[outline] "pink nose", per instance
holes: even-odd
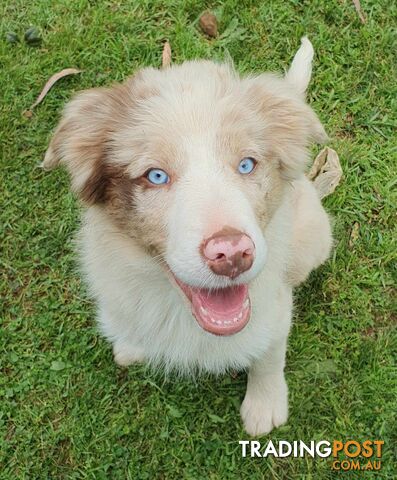
[[[255,246],[250,237],[240,231],[233,229],[224,229],[204,241],[201,251],[203,257],[210,268],[214,273],[232,278],[233,279],[250,268],[253,264],[255,251]]]

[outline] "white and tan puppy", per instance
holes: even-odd
[[[189,373],[204,371],[219,373],[232,369],[249,369],[247,393],[240,410],[247,432],[256,435],[268,432],[287,421],[287,386],[283,374],[292,307],[292,288],[306,278],[311,270],[326,260],[331,249],[331,232],[328,218],[312,185],[304,176],[309,143],[325,140],[326,135],[316,115],[305,102],[305,91],[310,79],[313,48],[305,37],[285,78],[270,74],[240,78],[231,66],[205,61],[191,61],[162,70],[145,67],[122,85],[89,90],[78,95],[68,104],[46,154],[43,166],[48,169],[61,162],[70,172],[73,189],[86,207],[80,237],[81,260],[89,287],[98,304],[98,319],[102,332],[113,344],[115,361],[123,366],[140,360]]]

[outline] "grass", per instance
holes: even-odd
[[[361,24],[351,1],[236,1],[212,2],[163,0],[155,2],[67,0],[26,2],[22,0],[3,0],[0,5],[1,165],[1,192],[0,479],[264,479],[396,478],[396,310],[393,298],[396,275],[395,213],[396,153],[393,117],[396,113],[395,40],[393,29],[397,20],[397,5],[390,1],[369,0],[361,2],[368,22]],[[310,98],[331,137],[329,145],[339,152],[344,171],[344,182],[324,203],[334,218],[335,247],[332,259],[297,292],[295,322],[291,333],[286,373],[290,391],[290,418],[288,424],[260,440],[380,439],[385,441],[381,472],[332,472],[330,459],[242,459],[238,440],[246,439],[237,411],[245,390],[246,376],[167,381],[139,366],[119,370],[113,363],[110,346],[97,335],[93,306],[87,298],[76,271],[72,241],[80,210],[68,189],[68,178],[62,170],[47,174],[38,167],[63,106],[75,91],[124,79],[142,65],[159,65],[163,40],[170,39],[174,62],[197,57],[220,59],[230,54],[240,71],[281,70],[287,65],[305,32],[311,38],[317,54]],[[80,67],[85,73],[59,81],[29,120],[20,114],[32,104],[47,78],[64,67]],[[220,20],[220,38],[210,41],[197,30],[199,14],[208,7],[214,9]],[[5,32],[16,31],[21,37],[30,24],[39,27],[44,41],[39,48],[5,43]],[[350,236],[356,221],[359,234]]]

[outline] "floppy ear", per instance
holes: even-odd
[[[126,85],[119,85],[111,88],[100,88],[88,90],[79,94],[65,106],[62,118],[49,145],[41,166],[48,171],[59,164],[65,165],[71,176],[72,190],[87,204],[99,203],[105,201],[106,185],[110,180],[113,168],[106,161],[109,151],[109,142],[111,134],[125,109],[125,97],[128,93]]]
[[[277,161],[283,178],[291,180],[299,177],[304,170],[308,159],[308,147],[312,142],[323,143],[327,138],[324,128],[314,111],[306,104],[303,95],[310,79],[311,67],[311,60],[313,56],[313,49],[308,39],[302,39],[302,45],[295,56],[290,69],[284,78],[269,74],[264,74],[254,78],[248,79],[248,101],[259,113],[262,119],[263,133],[267,148],[268,159]]]

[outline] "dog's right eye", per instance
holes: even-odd
[[[256,164],[257,163],[255,159],[251,157],[244,157],[240,162],[238,168],[239,174],[240,172],[243,176],[244,175],[251,173],[255,168]]]
[[[155,185],[160,185],[164,184],[169,183],[169,178],[168,174],[164,171],[160,169],[150,169],[145,175],[149,182]]]

